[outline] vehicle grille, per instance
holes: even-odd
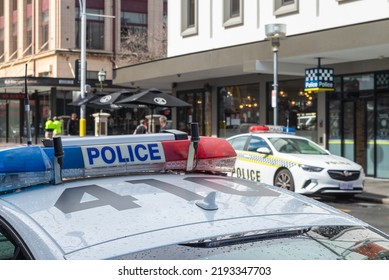
[[[353,171],[343,170],[345,171],[339,170],[329,170],[328,173],[331,178],[336,180],[345,181],[353,181],[358,179],[360,175],[360,171]]]

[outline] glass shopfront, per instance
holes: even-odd
[[[307,92],[303,90],[304,82],[301,78],[296,80],[279,81],[278,111],[278,119],[277,124],[282,126],[295,128],[296,134],[310,139],[317,142],[317,92]],[[269,102],[267,107],[269,108],[268,115],[270,120],[269,124],[273,123],[273,109],[270,103],[272,98],[268,98]],[[269,82],[268,87],[268,92],[271,92],[272,85]]]
[[[177,107],[177,129],[190,133],[191,125],[192,122],[197,122],[199,126],[199,134],[203,136],[212,136],[211,121],[212,114],[211,103],[211,92],[207,89],[195,89],[187,91],[177,91],[177,97],[183,100],[192,105],[191,107]]]
[[[336,88],[334,92],[328,93],[328,133],[329,137],[328,142],[328,149],[333,153],[357,162],[363,166],[368,177],[369,176],[383,178],[389,178],[389,161],[384,159],[389,158],[389,71],[384,72],[373,73],[336,77]]]
[[[251,125],[258,124],[260,119],[259,112],[259,84],[248,84],[246,85],[231,85],[218,88],[218,136],[225,138],[241,133],[245,133],[248,132]]]

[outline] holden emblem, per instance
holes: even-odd
[[[346,170],[344,170],[343,173],[344,176],[347,177],[352,176],[352,173]]]

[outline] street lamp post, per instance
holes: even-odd
[[[280,44],[281,39],[285,38],[286,34],[286,24],[265,24],[265,30],[267,38],[271,40],[272,44],[273,56],[273,82],[272,101],[274,125],[277,125],[277,121],[278,115],[277,116],[278,90],[278,52]]]
[[[100,83],[100,89],[102,93],[103,90],[103,82],[105,81],[106,75],[106,71],[102,68],[98,73],[98,79]]]
[[[86,96],[85,97],[86,77],[86,0],[79,0],[81,19],[81,63],[80,88],[80,95],[83,100]],[[80,106],[80,111],[79,132],[79,136],[86,136],[86,105],[84,104]]]

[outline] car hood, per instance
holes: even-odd
[[[361,170],[362,166],[346,158],[335,155],[328,155],[294,154],[288,154],[288,159],[289,159],[298,163],[301,164],[313,166],[320,167],[328,169],[355,170]]]

